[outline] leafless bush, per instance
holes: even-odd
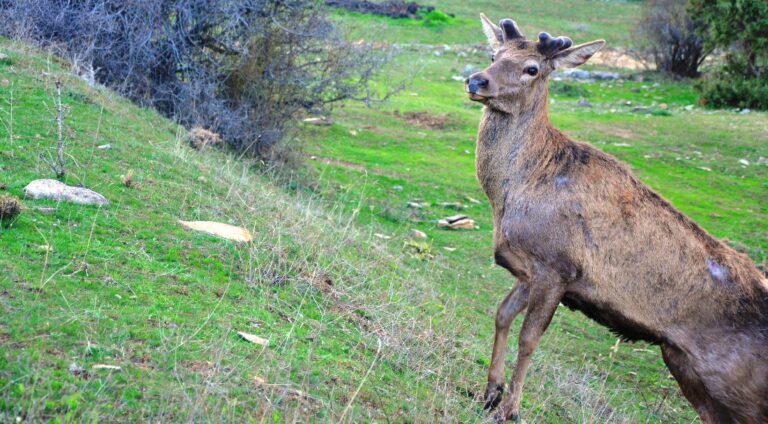
[[[215,131],[239,151],[263,157],[271,156],[296,118],[304,114],[324,112],[336,102],[351,99],[370,101],[377,97],[367,84],[386,59],[367,44],[348,44],[327,17],[321,5],[313,0],[85,0],[21,0],[8,2],[0,0],[0,34],[25,39],[50,48],[69,58],[85,73],[84,77],[109,86],[143,105],[150,106],[188,127],[201,126]]]
[[[688,2],[679,0],[650,0],[645,4],[644,14],[637,31],[647,44],[648,50],[655,59],[657,70],[683,77],[696,77],[700,76],[699,67],[711,51],[705,48],[702,38],[698,35],[695,21],[691,19],[687,11]]]

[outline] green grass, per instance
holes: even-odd
[[[485,41],[478,15],[483,12],[496,23],[503,18],[513,18],[528,38],[534,39],[539,32],[546,31],[556,35],[568,35],[578,43],[600,38],[608,40],[610,46],[629,47],[632,43],[635,20],[640,10],[640,2],[623,0],[561,0],[533,2],[516,0],[503,2],[486,0],[473,1],[441,0],[418,2],[422,4],[435,6],[438,11],[456,16],[450,20],[436,22],[425,19],[396,19],[336,10],[336,15],[351,27],[351,37],[377,42],[443,44],[477,44]]]
[[[0,64],[0,116],[7,132],[0,131],[0,182],[8,185],[7,193],[20,197],[29,180],[53,175],[36,156],[55,147],[54,122],[48,108],[55,78],[63,77],[67,115],[68,184],[80,184],[103,193],[112,203],[101,209],[24,199],[25,213],[0,233],[0,420],[79,422],[125,421],[384,422],[480,422],[485,416],[475,398],[483,390],[491,348],[495,307],[515,281],[492,263],[490,208],[474,176],[474,141],[481,108],[465,99],[460,82],[452,80],[468,64],[485,67],[485,53],[465,48],[439,49],[440,55],[407,49],[387,68],[383,81],[413,77],[410,87],[378,110],[351,103],[335,111],[333,126],[303,126],[290,140],[303,147],[308,159],[299,178],[287,181],[260,174],[259,168],[220,152],[195,152],[181,141],[184,131],[153,112],[136,107],[101,88],[91,88],[65,72],[67,63],[9,42],[0,42],[0,50],[11,58]],[[744,244],[756,261],[766,260],[768,241],[768,166],[756,163],[768,154],[767,114],[700,110],[690,84],[646,75],[642,83],[626,78],[622,82],[556,82],[550,106],[553,122],[575,138],[585,140],[627,162],[641,178],[715,235]],[[535,355],[523,399],[523,418],[530,422],[692,422],[696,417],[665,368],[656,346],[618,343],[614,335],[578,314],[561,307]],[[499,6],[448,1],[436,4],[441,11],[457,13],[456,19],[427,28],[422,23],[337,13],[349,25],[383,25],[381,41],[470,44],[483,42],[475,7],[495,18],[512,15],[530,35],[535,27],[565,34],[580,21],[590,22],[579,38],[625,38],[638,3],[580,0],[572,7],[560,2]],[[177,219],[218,220],[248,227],[256,240],[242,246],[180,228]],[[440,202],[463,202],[478,231],[438,230],[435,220],[457,213]],[[269,338],[266,349],[239,339],[237,330]],[[426,242],[411,243],[406,235],[413,228],[428,233]],[[91,369],[100,362],[121,366],[119,373]],[[440,125],[432,128],[407,113],[417,111]],[[72,362],[88,370],[88,379],[67,371]],[[136,186],[126,189],[120,178],[132,169]],[[514,364],[515,326],[507,365]],[[424,209],[408,208],[408,202],[429,203]],[[576,106],[582,96],[592,104],[588,109]],[[55,213],[41,213],[42,206],[57,207]],[[632,112],[639,105],[654,113]]]

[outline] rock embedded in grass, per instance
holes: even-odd
[[[424,232],[416,229],[412,229],[409,234],[409,237],[415,239],[421,239],[423,240],[428,238],[427,234]]]
[[[33,199],[42,199],[86,205],[94,205],[103,206],[109,203],[107,199],[102,195],[90,189],[79,187],[69,186],[57,180],[49,179],[41,179],[30,182],[24,189],[25,197]]]
[[[210,221],[187,221],[179,220],[178,223],[183,226],[189,229],[202,232],[222,238],[239,242],[249,242],[253,240],[251,233],[247,229],[223,223]]]

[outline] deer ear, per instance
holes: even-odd
[[[503,35],[502,31],[499,26],[495,24],[482,13],[481,12],[480,16],[483,27],[484,32],[492,49],[495,51],[499,49],[503,43]]]
[[[582,65],[607,43],[603,40],[598,40],[575,46],[562,51],[553,56],[551,60],[555,68],[573,68]]]

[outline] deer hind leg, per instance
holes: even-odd
[[[519,338],[518,358],[510,384],[510,393],[503,401],[496,415],[497,420],[510,420],[519,421],[519,412],[523,385],[527,371],[530,365],[532,356],[540,341],[541,337],[549,325],[556,309],[565,291],[565,285],[560,276],[554,273],[548,273],[544,276],[534,276],[528,285],[529,292],[527,312],[522,327]]]
[[[666,364],[678,383],[684,395],[694,408],[704,424],[725,424],[735,422],[728,410],[723,407],[719,402],[711,397],[707,392],[704,384],[694,370],[686,354],[679,349],[671,345],[665,343],[661,345],[662,356]]]
[[[507,340],[511,324],[519,313],[527,307],[528,297],[528,289],[523,283],[519,282],[510,292],[500,304],[497,311],[495,326],[495,336],[492,354],[491,364],[488,376],[488,382],[485,393],[485,409],[493,409],[500,403],[504,389],[504,365],[506,356]]]

